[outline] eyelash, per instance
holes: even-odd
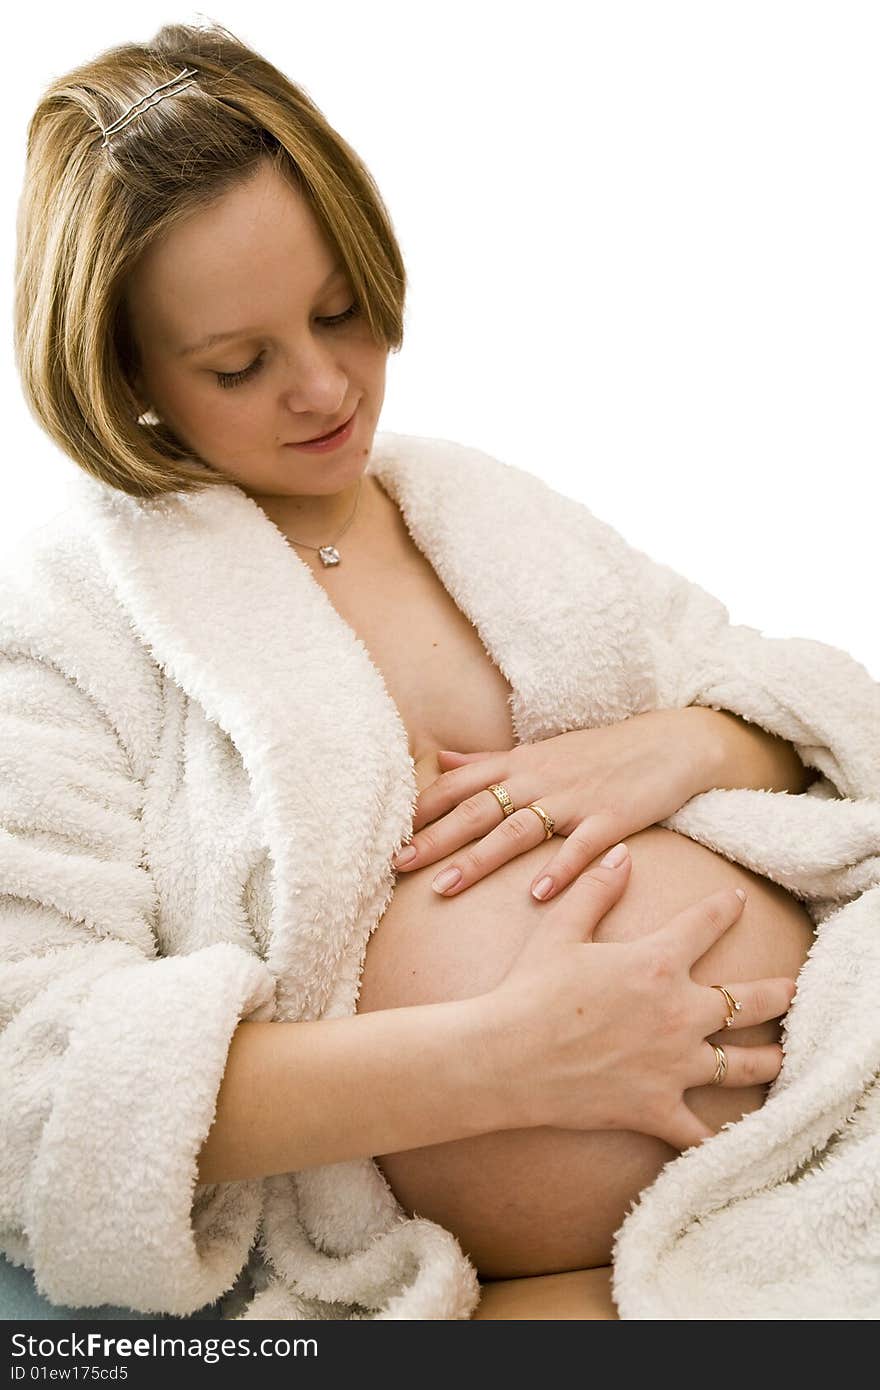
[[[226,389],[236,386],[253,377],[261,369],[264,359],[262,351],[253,362],[239,372],[233,373],[215,373],[219,387]],[[337,315],[325,318],[321,321],[329,328],[340,326],[355,316],[359,311],[359,307],[356,301],[348,309]]]

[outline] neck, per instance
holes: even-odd
[[[325,496],[255,496],[255,501],[293,544],[316,547],[332,543],[355,514],[342,540],[356,530],[367,501],[369,486],[366,478],[359,478],[340,492]]]

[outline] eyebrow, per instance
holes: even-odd
[[[176,355],[180,358],[191,356],[221,342],[249,336],[256,336],[259,330],[253,327],[245,327],[236,329],[209,334],[195,343],[181,348]],[[319,289],[319,295],[336,278],[344,273],[344,266],[338,261]]]

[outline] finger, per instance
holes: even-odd
[[[458,894],[520,854],[542,842],[545,837],[543,822],[532,812],[521,810],[504,819],[502,823],[460,853],[456,854],[453,862],[445,866],[432,883],[433,889],[446,897]],[[452,821],[454,816],[448,816],[436,828],[441,832],[447,821]],[[453,874],[459,875],[453,882]]]
[[[706,1013],[701,1016],[704,1036],[719,1033],[712,1041],[723,1042],[721,1034],[726,1034],[783,1016],[789,1009],[797,987],[793,979],[781,977],[747,982],[725,983],[725,987],[741,1007],[731,1011],[724,996],[719,989],[709,986],[700,986]]]
[[[618,842],[625,832],[619,824],[616,829],[608,817],[596,814],[587,818],[574,828],[547,863],[536,874],[530,888],[531,895],[542,901],[547,901],[569,885],[588,866],[609,848]]]
[[[725,1088],[742,1088],[772,1082],[779,1074],[783,1061],[783,1050],[780,1044],[758,1044],[750,1046],[721,1045],[727,1060],[727,1069],[722,1081],[713,1083],[718,1060],[713,1046],[707,1042],[700,1045],[698,1059],[695,1063],[696,1079],[689,1085],[719,1085]]]
[[[452,750],[437,750],[438,764],[447,764],[450,768],[483,760],[498,755],[488,751],[469,753],[463,753]]]
[[[642,938],[643,943],[668,947],[676,959],[684,961],[690,966],[706,952],[740,918],[745,900],[738,895],[745,890],[724,889],[705,897],[674,916],[668,923]]]
[[[686,1103],[682,1100],[669,1117],[662,1131],[657,1131],[658,1136],[673,1147],[682,1151],[700,1144],[715,1135],[716,1131],[699,1119]]]
[[[410,871],[436,862],[440,859],[453,854],[495,830],[502,815],[498,800],[484,787],[473,795],[466,797],[450,811],[429,825],[425,825],[406,848],[416,852],[408,854],[403,849],[393,860],[395,867]],[[457,860],[455,867],[461,869],[464,865]]]
[[[555,940],[589,942],[602,918],[619,899],[629,880],[632,862],[628,849],[624,846],[625,853],[621,862],[615,866],[601,863],[579,875],[561,898],[542,913],[543,920],[541,930],[534,932],[530,940],[536,942],[539,950],[545,949],[548,935]],[[612,849],[606,857],[613,855]]]
[[[419,794],[412,827],[413,835],[464,804],[467,799],[475,797],[493,783],[505,781],[506,765],[492,760],[495,755],[488,755],[475,766],[468,763],[445,772]],[[490,807],[483,803],[484,822],[481,833],[487,831],[499,820],[500,808],[495,798],[490,794]],[[426,849],[427,843],[423,833],[418,841],[412,840],[421,857]],[[408,870],[434,859],[411,858],[407,865]],[[460,838],[451,849],[439,850],[435,858],[441,853],[450,852],[464,843]],[[498,809],[498,816],[491,816],[491,806]]]

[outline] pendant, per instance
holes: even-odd
[[[334,545],[328,545],[320,548],[318,552],[322,563],[326,566],[338,565],[341,561],[340,554]]]

